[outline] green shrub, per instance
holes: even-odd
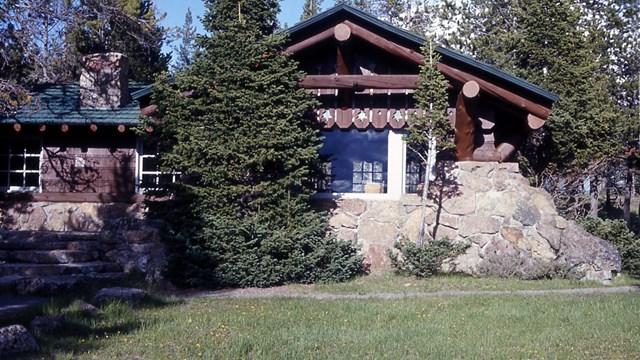
[[[562,260],[553,260],[551,261],[533,258],[526,258],[520,255],[506,254],[494,254],[486,254],[483,261],[479,263],[476,269],[478,276],[484,277],[515,278],[525,280],[529,280],[552,279],[556,278],[573,280],[577,280],[584,277],[584,273]]]
[[[606,220],[598,218],[588,217],[579,219],[579,222],[588,232],[612,243],[616,246],[620,253],[622,261],[622,269],[632,274],[640,274],[640,238],[627,228],[626,223],[622,220]]]
[[[399,273],[411,275],[419,277],[429,277],[439,272],[443,263],[447,260],[452,259],[464,253],[470,245],[463,243],[453,243],[448,238],[444,238],[437,240],[432,240],[424,245],[422,248],[409,240],[404,238],[394,243],[394,248],[399,251],[396,253],[389,249],[387,253],[393,266]]]

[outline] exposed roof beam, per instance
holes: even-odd
[[[551,112],[550,108],[500,87],[466,72],[456,69],[441,62],[436,65],[437,67],[444,75],[461,82],[475,81],[479,84],[482,91],[490,95],[507,102],[513,104],[526,112],[544,120],[548,118]]]
[[[299,82],[299,86],[304,88],[317,89],[325,88],[330,89],[354,89],[358,88],[371,89],[416,89],[418,86],[419,75],[307,75]]]

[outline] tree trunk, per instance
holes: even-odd
[[[630,228],[631,222],[630,210],[632,193],[633,189],[633,175],[631,170],[627,170],[626,183],[624,195],[623,212],[623,217],[629,228]]]
[[[597,177],[593,177],[590,182],[590,205],[589,216],[594,217],[598,217],[598,179]]]

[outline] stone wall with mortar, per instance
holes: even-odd
[[[517,163],[460,162],[450,166],[445,181],[436,182],[431,190],[434,195],[427,208],[427,222],[430,233],[436,229],[436,238],[447,237],[455,241],[464,241],[471,244],[466,253],[454,260],[458,270],[475,275],[482,262],[502,257],[519,257],[546,262],[561,260],[586,274],[586,278],[601,280],[610,279],[614,273],[620,271],[620,259],[617,251],[612,244],[587,233],[576,224],[560,217],[549,194],[542,189],[531,187],[528,182],[519,172]],[[373,272],[389,267],[390,263],[386,254],[395,241],[403,237],[416,241],[421,221],[420,198],[416,195],[405,195],[398,201],[368,201],[357,199],[340,199],[331,208],[330,228],[339,238],[353,242],[360,246],[368,264]]]
[[[145,209],[142,203],[86,203],[64,202],[23,202],[0,202],[0,230],[67,232],[96,233],[101,241],[101,259],[121,265],[126,273],[139,273],[144,275],[147,281],[154,282],[161,280],[161,274],[165,264],[164,249],[160,234],[161,224],[144,218]]]

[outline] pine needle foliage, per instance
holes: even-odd
[[[181,172],[181,181],[167,188],[176,207],[166,214],[169,262],[168,275],[180,284],[205,287],[248,286],[268,286],[287,283],[343,280],[362,272],[362,260],[352,245],[326,237],[327,217],[313,210],[307,203],[314,190],[312,179],[322,171],[319,157],[320,137],[310,117],[303,116],[316,104],[314,99],[296,85],[302,74],[293,60],[282,51],[286,35],[276,34],[278,1],[208,1],[204,24],[211,36],[200,38],[200,51],[188,69],[177,73],[172,84],[162,78],[157,82],[156,100],[165,123],[160,130],[161,163],[164,170]],[[170,210],[166,203],[157,211]]]
[[[433,38],[428,38],[421,51],[425,56],[425,61],[420,70],[419,86],[415,93],[416,106],[423,111],[419,116],[412,116],[405,139],[408,149],[420,159],[421,165],[427,172],[421,195],[421,224],[418,237],[418,247],[423,247],[425,239],[425,229],[427,200],[429,189],[429,172],[435,161],[435,154],[438,150],[452,146],[451,141],[447,141],[447,137],[451,132],[451,126],[445,114],[448,103],[448,97],[446,91],[447,82],[442,73],[437,69],[437,65],[440,60],[440,55],[435,51],[436,46]]]

